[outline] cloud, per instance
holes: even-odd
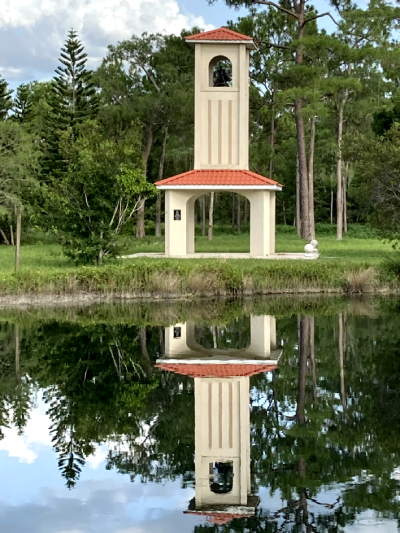
[[[161,32],[180,34],[181,29],[199,26],[209,30],[213,27],[206,24],[203,17],[181,12],[177,0],[114,0],[111,4],[110,0],[5,0],[5,6],[0,11],[0,71],[4,77],[17,81],[50,78],[57,64],[60,48],[64,42],[68,32],[72,27],[77,31],[89,55],[91,68],[97,66],[105,54],[107,45],[129,37],[134,34]]]
[[[72,492],[64,488],[45,487],[47,479],[36,480],[36,496],[30,501],[23,501],[10,505],[0,500],[0,522],[4,531],[16,533],[82,533],[97,531],[104,533],[174,533],[177,531],[192,532],[195,524],[202,523],[205,519],[182,514],[195,492],[191,489],[181,489],[179,481],[167,482],[163,485],[156,483],[143,484],[139,481],[133,483],[129,482],[129,476],[121,476],[108,471],[103,479],[80,481]],[[7,479],[0,480],[0,490],[7,485]]]
[[[9,456],[19,458],[19,462],[32,464],[38,456],[38,451],[41,446],[51,446],[51,438],[49,432],[50,421],[48,417],[45,413],[45,407],[43,404],[36,408],[32,409],[23,435],[18,435],[18,431],[16,427],[4,428],[4,439],[0,441],[0,450],[7,451]]]

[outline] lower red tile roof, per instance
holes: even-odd
[[[162,370],[168,371],[191,377],[213,377],[224,378],[235,377],[252,376],[264,372],[269,372],[275,370],[279,366],[271,364],[190,364],[164,363],[156,365],[156,367]]]
[[[255,514],[250,514],[218,513],[219,512],[214,513],[197,511],[186,511],[185,514],[191,514],[202,515],[206,516],[207,521],[213,524],[219,525],[223,525],[228,523],[236,518],[242,518],[251,517]]]
[[[219,186],[271,186],[275,185],[281,187],[279,183],[248,170],[212,170],[205,169],[201,170],[193,170],[162,180],[156,182],[155,185],[160,186],[170,185],[177,186],[200,185]]]

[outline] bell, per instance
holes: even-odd
[[[217,76],[213,86],[216,87],[229,87],[229,83],[232,79],[224,68],[220,67],[217,72]]]

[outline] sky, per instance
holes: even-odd
[[[182,29],[197,26],[207,30],[222,26],[229,20],[236,20],[239,15],[245,16],[248,10],[242,9],[238,11],[228,8],[222,0],[218,0],[213,6],[208,5],[207,0],[0,0],[0,75],[10,83],[12,89],[20,84],[35,80],[41,81],[51,79],[58,64],[59,53],[70,29],[74,27],[82,41],[89,56],[88,67],[93,68],[97,67],[106,53],[108,45],[130,37],[134,34],[140,35],[144,32],[161,32],[179,34]],[[326,8],[326,0],[316,0],[315,4],[319,10]]]

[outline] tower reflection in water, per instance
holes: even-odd
[[[210,327],[213,332],[213,349],[204,348],[197,339],[200,327],[191,322],[167,327],[165,331],[165,356],[157,361],[157,366],[161,369],[189,376],[194,378],[195,407],[195,497],[191,500],[186,513],[204,515],[213,523],[224,524],[235,518],[254,515],[260,498],[251,494],[250,461],[250,376],[274,370],[277,366],[281,351],[276,349],[276,325],[275,318],[270,316],[250,316],[250,340],[245,347],[220,349],[216,337],[216,328]],[[225,340],[224,345],[230,345],[229,334],[226,330],[222,332]]]

